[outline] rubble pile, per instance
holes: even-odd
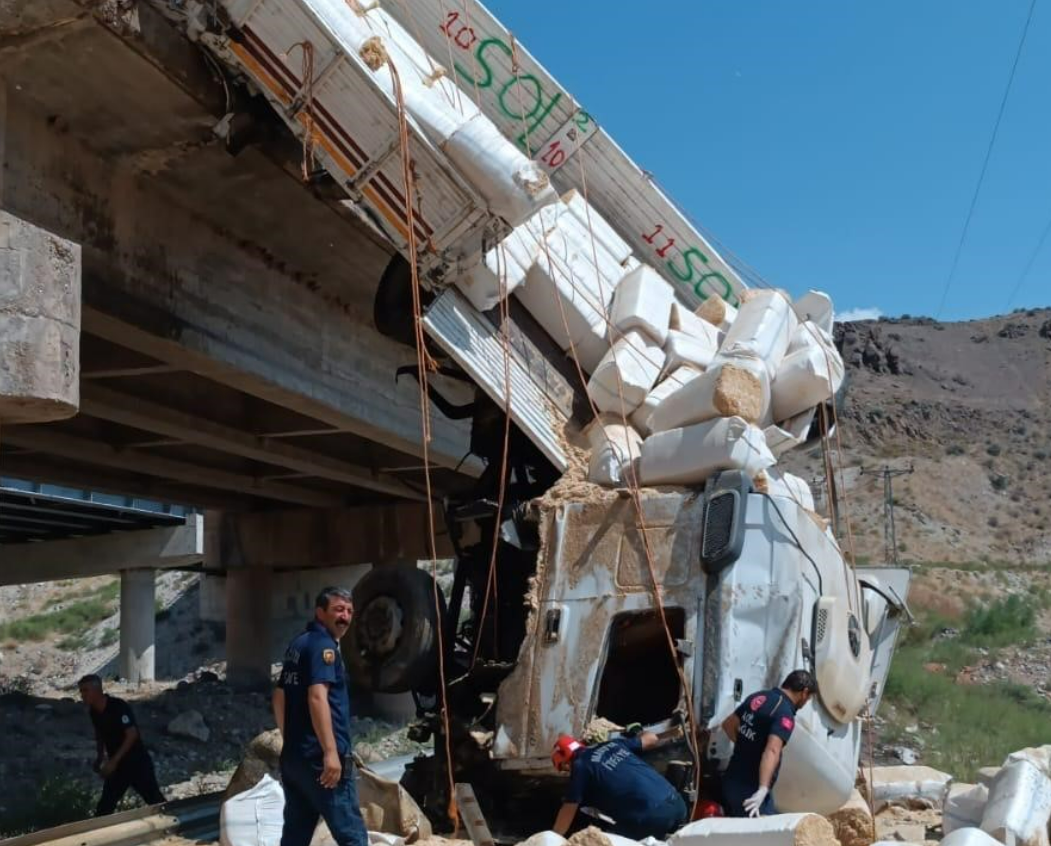
[[[804,441],[818,405],[830,398],[842,384],[845,366],[832,338],[833,310],[829,296],[813,290],[793,304],[782,290],[744,290],[738,308],[723,299],[709,298],[694,312],[679,302],[671,285],[653,268],[632,258],[630,247],[573,191],[520,225],[456,283],[476,308],[487,310],[512,293],[565,352],[576,359],[587,376],[587,394],[598,415],[585,432],[591,448],[588,481],[602,486],[697,484],[719,470],[744,469],[771,493],[813,504],[805,481],[774,469],[780,454]]]

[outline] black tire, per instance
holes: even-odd
[[[437,673],[439,626],[445,614],[444,598],[438,590],[438,607],[435,606],[435,586],[432,576],[415,566],[388,565],[375,568],[359,581],[353,590],[355,617],[347,636],[348,642],[344,654],[347,667],[354,681],[375,692],[396,693],[430,689]]]

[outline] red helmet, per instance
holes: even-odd
[[[564,734],[559,736],[552,750],[551,757],[553,763],[557,769],[563,765],[571,762],[576,752],[584,747],[584,744],[572,737]]]
[[[700,799],[694,811],[693,819],[698,820],[713,817],[724,817],[724,810],[718,803],[712,800]]]

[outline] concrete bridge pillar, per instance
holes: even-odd
[[[120,612],[120,637],[119,670],[121,676],[133,683],[149,682],[155,680],[155,593],[156,571],[151,568],[121,571]]]
[[[226,648],[228,684],[237,689],[268,689],[271,683],[271,604],[272,572],[269,568],[255,567],[243,567],[228,570],[226,576]]]

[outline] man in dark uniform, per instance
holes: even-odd
[[[668,781],[636,754],[655,745],[658,739],[654,733],[644,732],[639,735],[617,738],[590,748],[566,735],[559,736],[552,753],[552,761],[559,771],[570,771],[569,786],[552,830],[563,836],[567,833],[581,805],[595,808],[615,821],[611,832],[638,840],[651,836],[661,838],[686,822],[687,809],[683,798]]]
[[[368,837],[359,806],[352,760],[349,724],[349,697],[338,643],[349,627],[352,615],[351,593],[343,588],[329,587],[322,590],[316,599],[315,618],[289,645],[272,702],[275,720],[284,740],[280,762],[285,798],[284,824],[280,846],[309,846],[319,818],[324,817],[337,846],[368,846]]]
[[[779,688],[752,693],[721,726],[734,744],[733,754],[722,780],[724,806],[729,816],[749,816],[772,815],[777,813],[770,793],[777,778],[784,746],[789,740],[795,725],[795,713],[808,702],[816,689],[816,682],[812,674],[804,670],[796,670],[790,673]]]
[[[103,791],[95,812],[96,817],[114,813],[118,803],[131,786],[148,805],[163,803],[165,799],[158,785],[152,761],[146,749],[132,711],[124,700],[104,694],[100,676],[92,674],[79,679],[78,688],[82,701],[89,706],[89,714],[94,728],[97,750],[94,768],[104,779]]]

